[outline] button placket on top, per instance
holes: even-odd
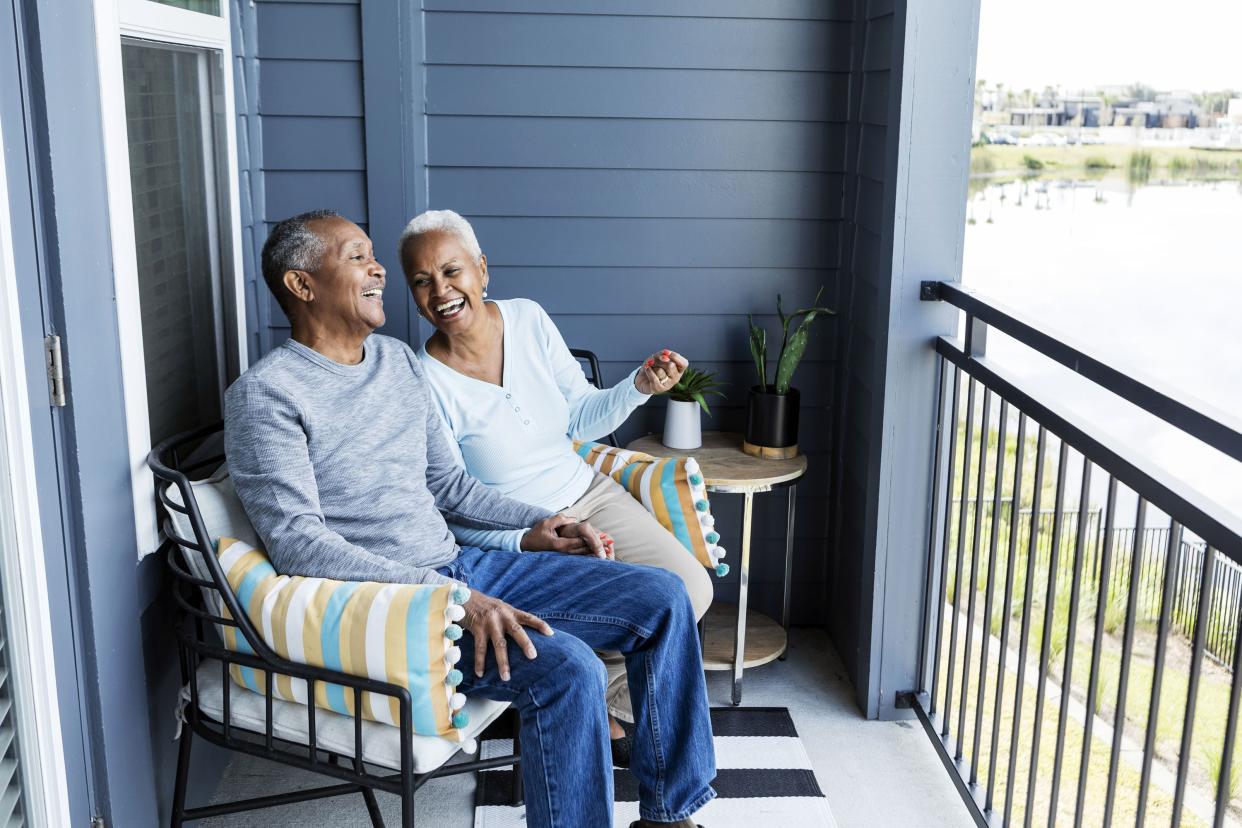
[[[505,399],[509,401],[515,414],[517,414],[522,421],[522,425],[530,426],[530,420],[521,416],[521,407],[512,401],[513,396],[512,392],[506,392]]]

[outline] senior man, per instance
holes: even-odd
[[[625,655],[636,725],[631,768],[640,785],[640,815],[634,826],[694,825],[690,816],[715,796],[709,784],[715,775],[712,735],[693,610],[681,580],[663,570],[611,561],[593,529],[505,497],[468,476],[452,459],[438,414],[430,403],[419,360],[405,343],[372,332],[385,322],[382,295],[386,277],[363,230],[328,210],[290,217],[275,227],[262,250],[263,277],[292,323],[292,336],[249,369],[226,393],[226,452],[236,489],[276,569],[284,574],[406,583],[464,582],[472,591],[465,608],[463,649],[474,648],[474,671],[461,683],[462,692],[514,703],[520,714],[528,825],[589,828],[612,825],[612,770],[604,696],[606,675],[593,650],[619,651]],[[457,547],[441,513],[460,524],[489,529],[530,528],[521,548],[560,550],[551,552],[488,551]],[[538,632],[533,642],[523,628]]]

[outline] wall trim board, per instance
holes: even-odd
[[[885,255],[891,256],[891,278],[885,286],[887,297],[881,305],[888,329],[875,537],[874,590],[869,713],[882,718],[907,718],[909,711],[896,710],[896,693],[926,686],[918,674],[924,609],[933,450],[935,438],[936,358],[929,344],[936,336],[953,334],[958,318],[953,307],[919,301],[919,282],[926,279],[961,280],[970,140],[980,1],[972,0],[908,0],[895,12],[905,25],[893,28],[895,62],[891,77],[900,81],[900,95],[890,96],[889,122],[901,124],[895,152],[895,187],[889,189],[892,208]]]
[[[376,256],[387,267],[389,280],[397,280],[395,295],[403,297],[389,314],[382,332],[414,344],[420,341],[417,312],[409,292],[404,289],[396,243],[406,221],[427,208],[428,196],[424,53],[424,12],[408,3],[361,3],[362,69],[365,122],[367,221]]]

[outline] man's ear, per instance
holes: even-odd
[[[285,287],[294,298],[308,303],[314,300],[314,294],[308,273],[300,270],[287,270],[284,275],[282,280]]]

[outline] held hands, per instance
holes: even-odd
[[[598,533],[588,522],[578,522],[564,515],[554,515],[534,525],[522,538],[520,548],[524,551],[552,551],[576,555],[590,555],[603,559],[613,559],[613,540],[605,533]]]
[[[688,360],[678,353],[665,349],[645,361],[635,378],[635,386],[642,393],[650,395],[666,392],[674,387],[689,364]]]
[[[546,622],[531,614],[517,609],[498,599],[486,595],[476,590],[471,592],[471,598],[464,604],[465,615],[461,622],[462,626],[470,631],[474,639],[474,673],[479,677],[483,676],[487,651],[490,644],[494,651],[501,681],[510,681],[510,674],[506,637],[511,637],[528,660],[534,660],[537,656],[536,649],[522,627],[529,627],[547,636],[553,635],[553,630]]]

